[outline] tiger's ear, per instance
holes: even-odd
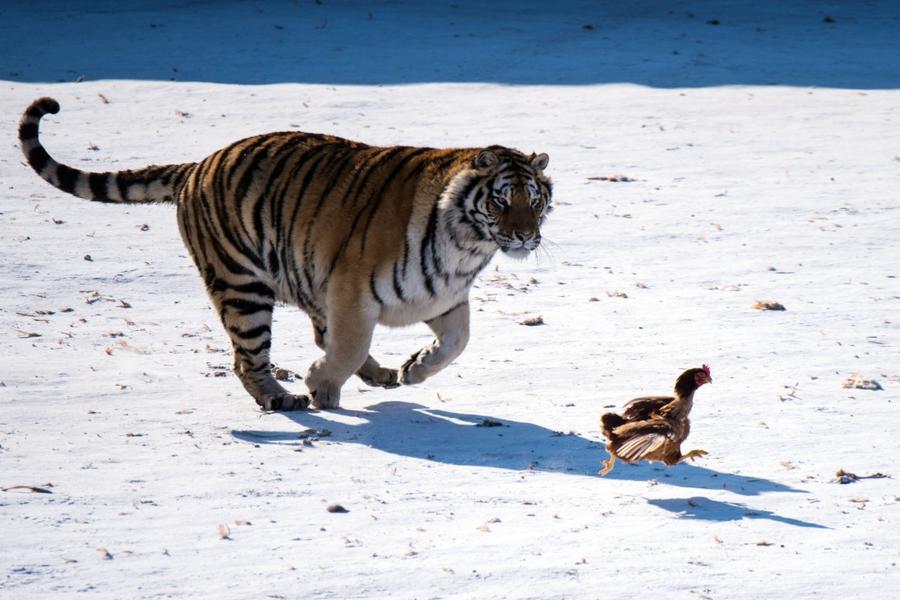
[[[541,153],[536,155],[532,153],[531,160],[531,164],[535,169],[543,171],[547,166],[549,162],[549,155],[545,153]]]
[[[477,169],[488,169],[494,167],[499,163],[499,159],[495,153],[489,150],[482,150],[473,160],[473,166]]]

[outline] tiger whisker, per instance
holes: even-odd
[[[546,258],[550,266],[555,267],[556,265],[556,261],[552,251],[552,249],[558,249],[562,247],[545,236],[542,239],[541,245],[536,248],[534,252],[535,260],[538,265],[542,265],[544,264],[542,259]]]

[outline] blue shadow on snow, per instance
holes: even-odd
[[[681,518],[697,520],[725,522],[726,521],[739,521],[743,519],[764,519],[794,526],[823,529],[830,528],[814,523],[780,516],[770,511],[749,508],[741,504],[712,500],[705,497],[694,497],[690,498],[648,499],[647,503],[677,514]]]
[[[535,424],[501,419],[487,415],[457,413],[408,402],[388,401],[369,406],[362,410],[306,411],[282,413],[304,429],[327,429],[333,433],[326,439],[333,443],[356,444],[397,455],[452,465],[487,467],[519,471],[529,470],[568,474],[575,476],[596,477],[602,459],[607,457],[602,443],[570,433],[557,432]],[[774,492],[803,492],[772,480],[725,473],[693,464],[683,464],[670,468],[649,464],[631,465],[619,463],[606,480],[644,481],[653,479],[677,487],[712,490],[727,490],[740,495],[751,496]],[[236,430],[231,433],[236,439],[257,444],[299,444],[299,432]],[[331,414],[345,415],[361,419],[361,423],[349,425],[330,419]],[[476,426],[486,419],[503,423],[498,427]]]
[[[488,82],[515,85],[579,85],[626,83],[662,88],[779,84],[787,86],[893,90],[900,87],[900,3],[888,1],[821,3],[804,0],[716,2],[712,0],[630,0],[626,2],[596,2],[588,0],[497,0],[492,2],[404,0],[385,2],[167,2],[160,0],[47,0],[37,5],[27,2],[0,2],[0,80],[36,83],[109,80],[140,80],[250,84],[297,83],[363,85],[447,82]]]

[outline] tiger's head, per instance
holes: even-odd
[[[492,242],[507,255],[516,258],[524,258],[541,244],[541,226],[551,209],[551,181],[543,172],[550,159],[545,153],[526,155],[518,151],[498,146],[491,146],[480,151],[472,160],[472,178],[466,186],[468,193],[459,199],[464,206],[464,221],[471,225],[477,240],[485,242]]]

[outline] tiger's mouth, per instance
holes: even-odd
[[[515,259],[524,259],[534,250],[540,245],[540,239],[522,240],[516,238],[512,239],[495,238],[496,242],[503,253],[508,256]]]
[[[509,248],[501,246],[501,250],[505,255],[515,259],[525,259],[532,251],[524,246],[520,246],[515,248]]]
[[[501,231],[496,232],[492,236],[495,242],[503,253],[513,258],[520,259],[527,257],[533,251],[539,247],[542,239],[541,234],[537,231],[532,231],[525,233],[515,230],[509,233],[505,233]]]

